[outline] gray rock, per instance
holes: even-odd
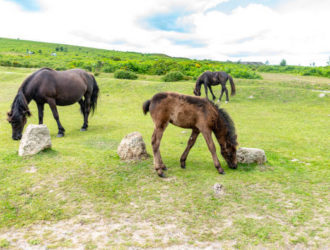
[[[246,148],[242,147],[237,150],[237,159],[239,163],[255,163],[262,164],[266,162],[267,160],[264,150],[255,148]]]
[[[222,184],[216,183],[215,183],[213,187],[213,188],[215,195],[219,196],[224,194],[224,188]]]
[[[146,150],[146,147],[141,134],[138,132],[134,132],[125,136],[118,147],[117,152],[121,159],[121,160],[128,161],[134,161],[148,158],[149,156]]]
[[[46,125],[37,125],[29,124],[21,140],[19,148],[19,156],[23,156],[32,155],[36,154],[41,151],[48,148],[51,148],[51,140],[50,133]]]

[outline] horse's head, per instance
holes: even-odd
[[[226,142],[221,145],[221,153],[230,168],[235,169],[237,168],[237,163],[238,165],[237,158],[237,154],[236,156],[237,148],[237,143],[236,141],[234,143],[230,142]],[[237,136],[235,134],[235,140],[236,140]]]
[[[197,83],[196,83],[193,93],[195,94],[193,95],[200,96],[201,96],[201,86]]]
[[[10,124],[11,124],[12,128],[12,139],[15,140],[20,140],[22,136],[22,132],[27,120],[26,116],[31,116],[31,114],[29,110],[24,96],[20,96],[20,94],[18,94],[15,98],[14,102],[13,102],[11,111],[7,113],[7,119]]]

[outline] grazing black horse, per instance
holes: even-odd
[[[80,69],[75,69],[64,71],[57,71],[47,68],[42,68],[26,78],[20,87],[11,107],[11,111],[7,113],[9,122],[12,126],[12,137],[15,141],[21,139],[23,129],[26,123],[26,117],[31,115],[28,106],[31,100],[34,100],[37,104],[39,116],[39,124],[43,123],[44,104],[48,102],[58,126],[58,133],[57,137],[63,137],[65,130],[60,122],[56,105],[64,106],[73,104],[79,102],[81,111],[84,117],[84,122],[81,131],[87,130],[88,124],[88,117],[91,109],[94,113],[96,107],[99,90],[98,86],[93,75],[86,72]]]
[[[216,99],[215,95],[213,93],[211,86],[217,85],[221,84],[222,88],[221,90],[221,94],[218,100],[220,102],[224,92],[226,93],[226,102],[230,101],[229,100],[228,95],[228,91],[226,87],[226,83],[228,79],[229,79],[231,86],[231,95],[235,95],[236,91],[234,83],[232,77],[228,74],[224,72],[218,71],[220,72],[216,72],[206,71],[197,79],[194,91],[195,96],[201,96],[201,85],[203,84],[205,89],[205,93],[208,99],[208,92],[207,87],[210,91],[214,100]]]

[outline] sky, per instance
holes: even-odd
[[[151,0],[0,0],[0,37],[68,44],[123,51],[133,51],[145,53],[162,53],[176,57],[186,57],[194,59],[209,59],[221,61],[254,61],[278,65],[283,58],[290,65],[310,65],[314,63],[318,66],[325,66],[330,59],[330,0]]]

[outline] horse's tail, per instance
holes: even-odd
[[[231,88],[231,96],[235,95],[236,94],[236,90],[234,82],[232,77],[228,74],[228,78],[230,82]]]
[[[150,104],[151,102],[152,101],[148,100],[144,102],[143,105],[143,111],[145,115],[148,113]]]
[[[99,93],[99,88],[96,81],[94,76],[92,75],[91,75],[93,82],[93,89],[91,97],[91,109],[94,114],[94,110],[95,111],[97,105],[97,101]]]

